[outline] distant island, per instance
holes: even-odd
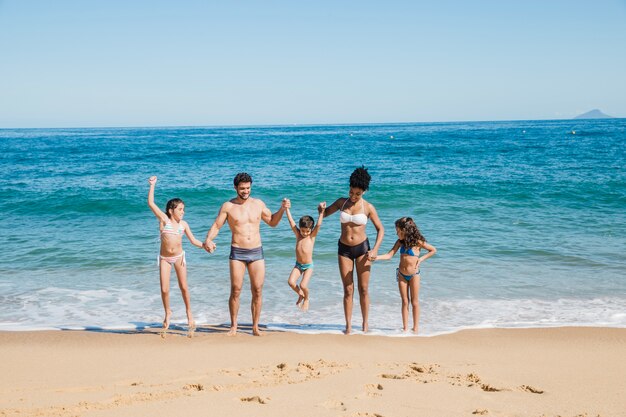
[[[614,118],[604,113],[598,109],[594,109],[592,110],[577,116],[573,119],[601,119]]]

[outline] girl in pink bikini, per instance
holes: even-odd
[[[170,280],[172,265],[175,269],[187,314],[190,338],[195,330],[195,325],[190,305],[190,298],[187,283],[187,274],[185,258],[185,253],[182,247],[182,237],[184,233],[194,246],[202,248],[202,242],[196,239],[191,231],[187,222],[182,220],[185,212],[183,200],[176,198],[167,201],[165,213],[154,203],[154,193],[157,177],[153,176],[148,179],[150,186],[148,197],[148,205],[159,221],[160,235],[160,252],[158,259],[160,274],[161,295],[165,313],[163,324],[163,332],[169,328],[171,312],[169,298]]]

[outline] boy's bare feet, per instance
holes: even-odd
[[[301,310],[304,311],[308,311],[309,307],[309,299],[307,298],[306,297],[302,303]]]
[[[227,331],[227,336],[236,336],[237,331],[237,327],[236,326],[232,326],[228,332]]]
[[[299,297],[296,303],[296,305],[300,308],[302,308],[301,304],[305,297],[304,293],[300,287],[298,286],[296,286],[297,294],[298,292]]]
[[[256,336],[263,336],[263,332],[260,331],[258,327],[253,327],[253,335]]]

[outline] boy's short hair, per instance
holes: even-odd
[[[306,215],[306,216],[301,217],[299,221],[299,227],[302,228],[307,228],[312,229],[314,225],[314,219],[310,216]]]
[[[234,179],[234,186],[237,187],[241,182],[245,183],[247,182],[252,183],[252,179],[250,175],[247,173],[243,172],[237,174]]]

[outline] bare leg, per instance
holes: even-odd
[[[344,291],[343,303],[345,319],[346,323],[345,334],[351,334],[351,321],[353,305],[353,300],[354,284],[353,277],[354,261],[348,257],[338,256],[339,269]]]
[[[403,277],[401,277],[399,273],[397,273],[398,281],[398,286],[401,298],[402,305],[401,309],[402,317],[403,329],[404,333],[408,331],[408,321],[409,299],[409,285]]]
[[[413,327],[412,331],[417,334],[418,332],[420,312],[419,303],[420,275],[418,275],[413,277],[409,283],[410,301],[412,306],[413,318]]]
[[[301,274],[301,271],[297,268],[294,267],[292,270],[288,279],[288,283],[291,288],[299,295],[298,299],[296,303],[297,306],[300,307],[300,304],[304,298],[304,293],[296,283]]]
[[[371,266],[371,262],[368,260],[367,255],[363,255],[356,260],[357,277],[360,305],[363,319],[362,326],[363,332],[368,332],[369,300],[369,293],[368,289],[369,285]]]
[[[169,298],[170,284],[171,268],[171,264],[165,261],[161,260],[160,263],[160,279],[161,295],[165,313],[163,324],[163,330],[167,330],[169,328],[171,312]]]
[[[242,288],[246,265],[243,261],[231,260],[229,262],[230,270],[231,288],[229,300],[229,309],[231,321],[231,327],[228,333],[230,337],[236,335],[238,324],[237,319],[240,302],[240,296]]]
[[[261,336],[262,334],[259,329],[259,324],[262,306],[262,292],[265,275],[265,262],[263,258],[262,260],[255,261],[248,264],[248,272],[250,279],[252,296],[251,305],[251,309],[253,325],[253,335],[257,336]]]
[[[302,304],[302,311],[308,311],[309,305],[309,293],[308,284],[311,277],[314,269],[310,268],[303,272],[303,277],[300,284],[300,287],[304,295],[304,298]]]
[[[195,329],[195,324],[192,313],[190,303],[190,294],[188,289],[187,278],[187,272],[186,265],[182,265],[182,258],[178,259],[174,266],[177,276],[179,286],[186,309],[186,313],[188,321],[188,337],[192,337]]]
[[[179,287],[181,291],[182,297],[186,308],[186,312],[188,320],[188,325],[191,327],[193,324],[193,316],[191,311],[190,300],[190,296],[188,288],[187,279],[187,273],[186,266],[182,264],[182,260],[180,259],[175,263],[174,267],[177,275]]]

